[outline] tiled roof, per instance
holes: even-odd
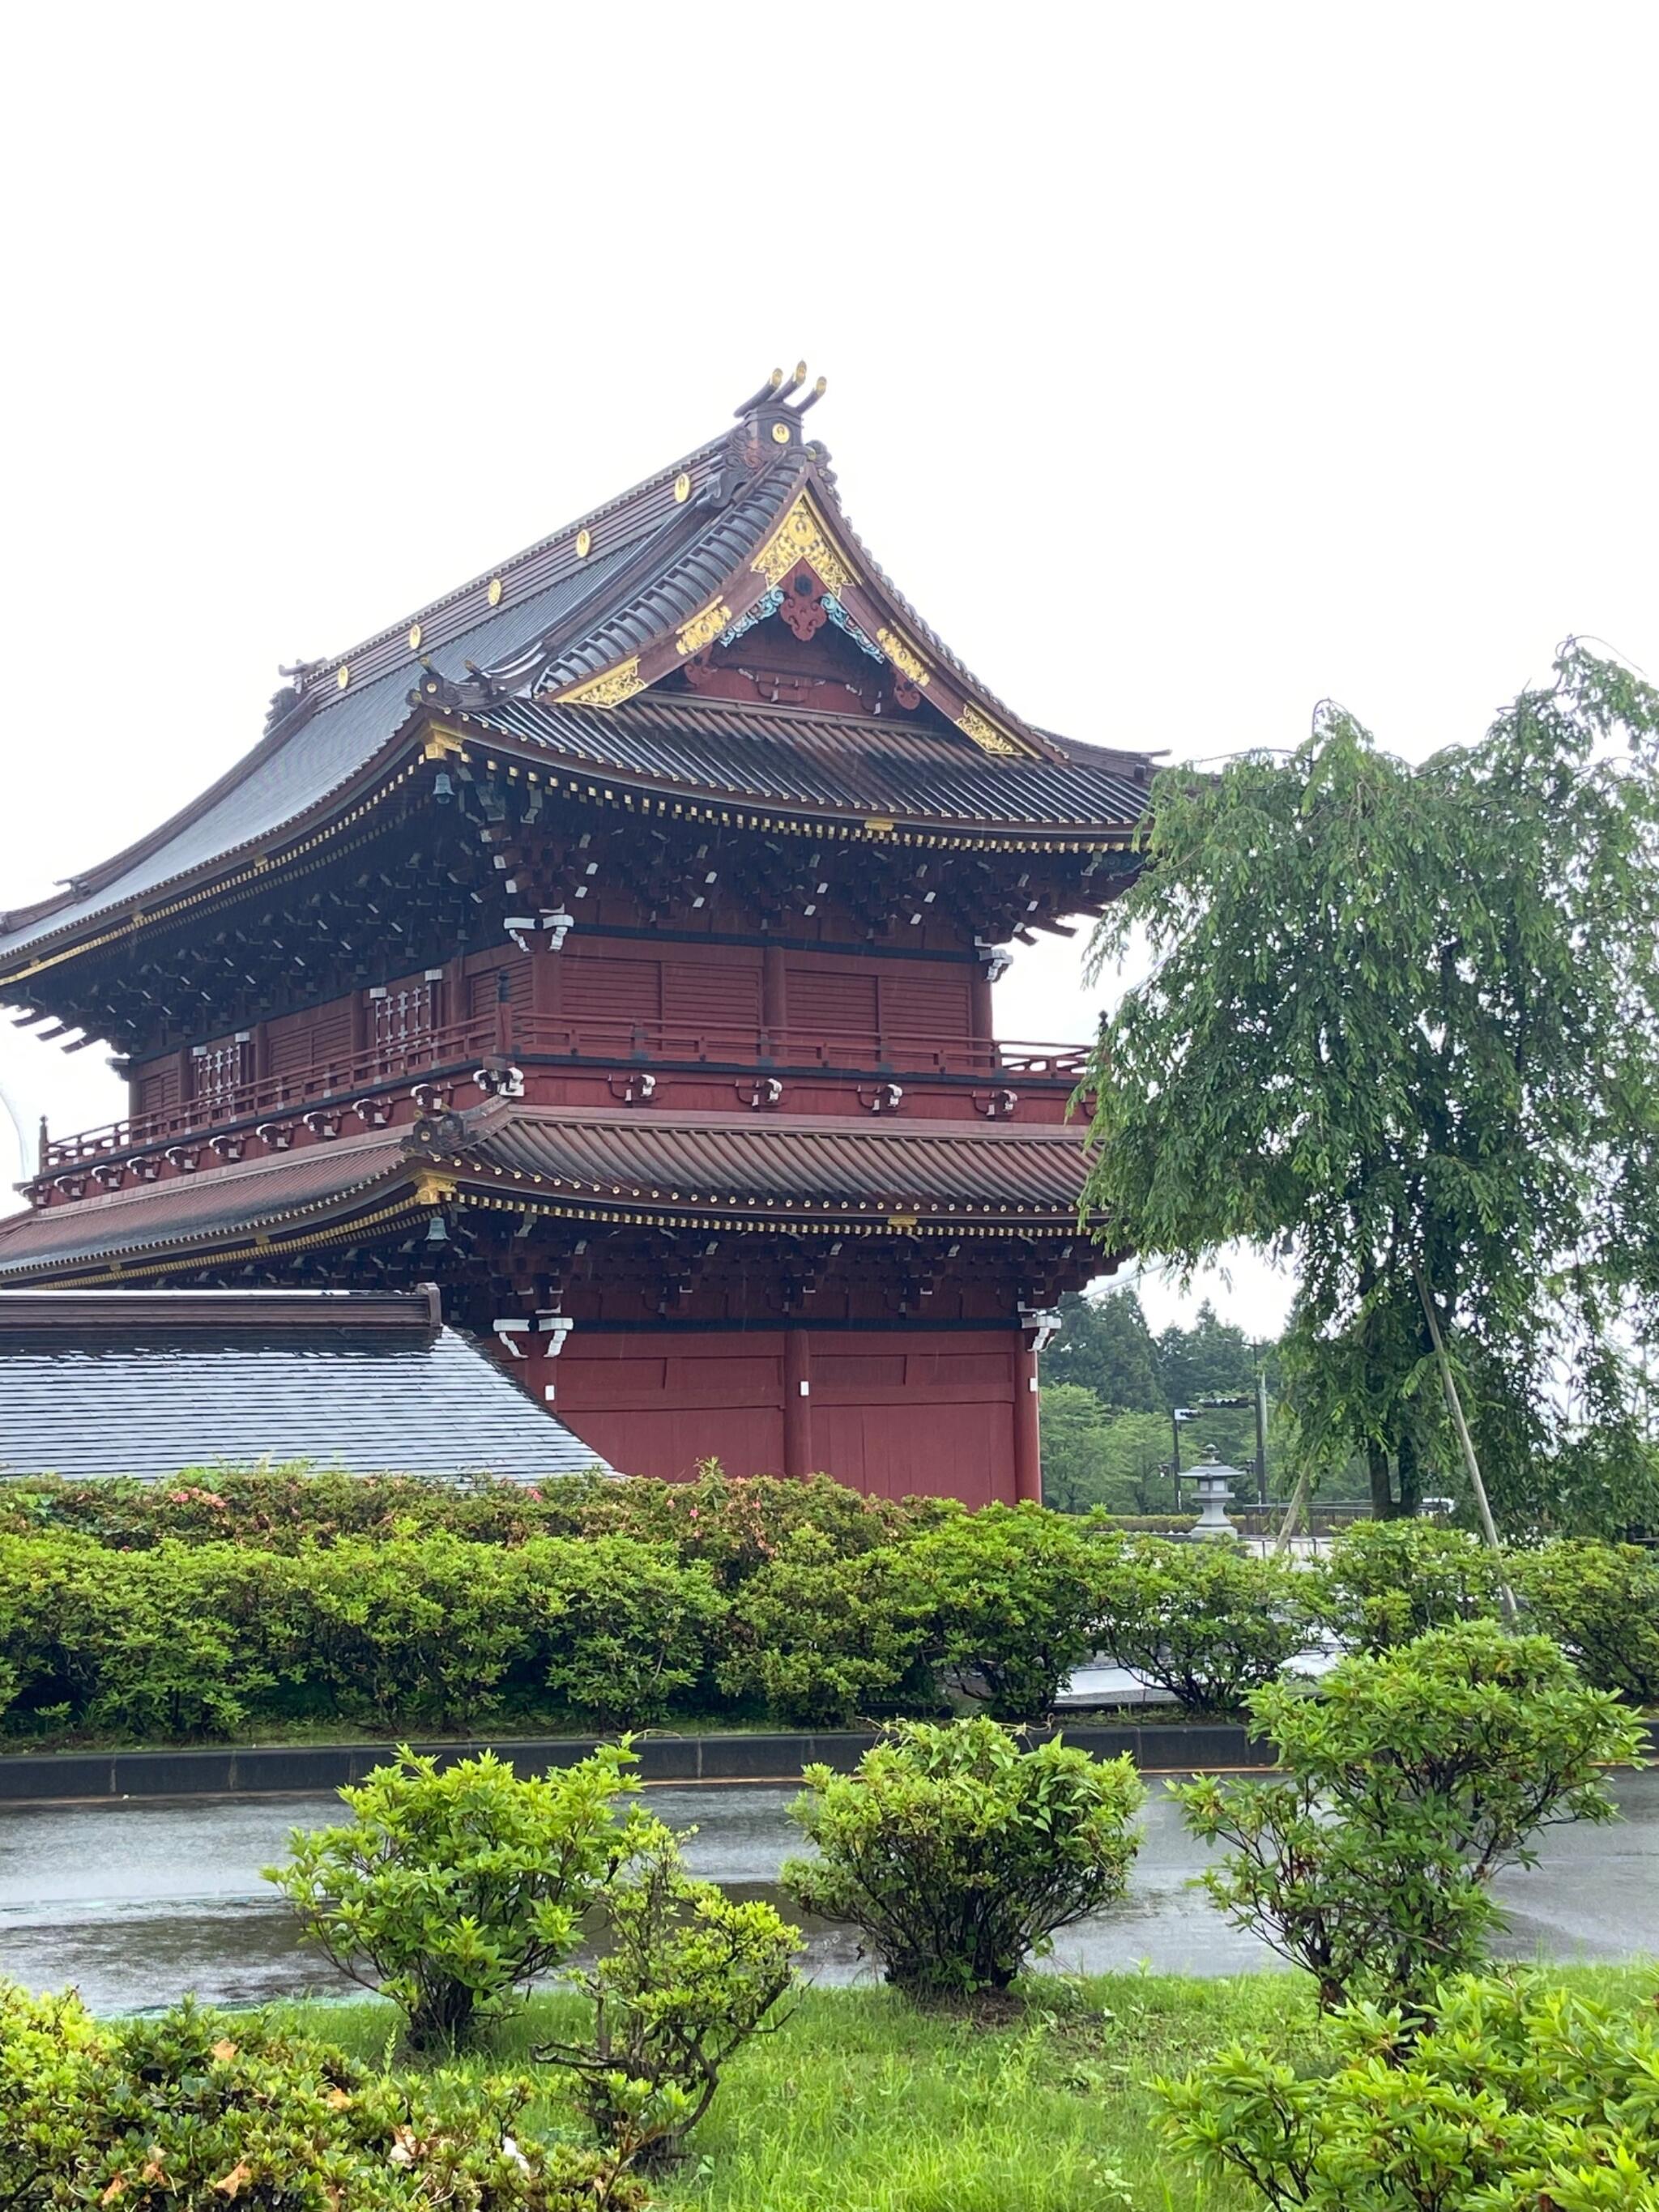
[[[882,1224],[894,1213],[953,1223],[1015,1227],[1021,1219],[1052,1224],[1074,1224],[1085,1170],[1085,1133],[1082,1128],[846,1120],[840,1118],[637,1113],[624,1120],[611,1114],[495,1104],[468,1115],[443,1165],[492,1175],[510,1191],[534,1184],[594,1213],[643,1207],[655,1213],[739,1212],[746,1218],[797,1225]]]
[[[163,1272],[165,1257],[242,1249],[253,1239],[268,1240],[274,1262],[297,1240],[374,1236],[377,1223],[403,1224],[423,1205],[415,1188],[422,1170],[435,1166],[460,1183],[460,1203],[538,1195],[557,1211],[584,1219],[732,1218],[791,1228],[884,1228],[893,1214],[985,1232],[1073,1226],[1086,1166],[1084,1127],[744,1114],[665,1114],[536,1107],[497,1101],[447,1120],[447,1129],[426,1147],[391,1132],[318,1144],[276,1158],[204,1167],[197,1173],[16,1215],[0,1224],[0,1278],[22,1280],[114,1261],[129,1273]]]
[[[308,1217],[350,1209],[354,1198],[368,1205],[376,1189],[408,1166],[402,1146],[393,1136],[368,1134],[239,1164],[207,1166],[200,1170],[0,1220],[0,1279],[75,1259],[134,1261],[157,1249],[169,1251],[206,1241],[217,1243],[237,1230],[301,1229]]]
[[[410,696],[426,665],[440,691],[495,692],[483,718],[489,728],[569,757],[624,770],[638,748],[659,741],[670,782],[719,790],[721,773],[747,771],[732,789],[806,807],[897,811],[925,821],[1063,823],[1117,831],[1145,811],[1146,783],[1103,769],[1043,734],[1032,744],[1052,759],[968,757],[968,740],[940,735],[934,752],[871,738],[844,716],[835,734],[848,757],[841,772],[814,754],[809,733],[774,715],[767,740],[734,712],[732,743],[658,695],[609,732],[592,709],[536,708],[530,701],[614,667],[687,621],[748,565],[798,492],[807,484],[914,634],[978,698],[997,703],[898,594],[849,531],[819,446],[800,444],[789,411],[763,409],[738,434],[708,443],[607,505],[342,655],[304,668],[298,690],[277,697],[264,740],[200,798],[132,847],[73,879],[60,896],[0,919],[0,966],[28,957],[314,826],[370,785],[415,714]],[[798,742],[805,748],[799,774],[791,781],[786,757]],[[678,720],[653,732],[651,708]],[[773,447],[766,429],[787,429],[787,442]]]
[[[1054,829],[1097,836],[1113,829],[1127,839],[1146,808],[1146,788],[1116,770],[1082,761],[1061,767],[1035,758],[990,758],[928,725],[738,703],[680,693],[647,692],[614,708],[563,706],[510,697],[464,718],[486,729],[532,743],[572,764],[635,777],[657,787],[729,794],[779,805],[843,811],[860,817],[879,812],[911,821]]]
[[[450,1477],[486,1474],[529,1481],[605,1465],[456,1330],[430,1325],[426,1297],[325,1292],[148,1293],[0,1292],[0,1474],[167,1478],[187,1469],[236,1468],[299,1460],[355,1474],[392,1472]]]
[[[274,733],[234,768],[218,787],[119,860],[120,866],[88,872],[79,893],[0,935],[0,959],[103,914],[115,912],[213,862],[231,858],[292,825],[352,783],[410,717],[409,691],[420,670],[408,650],[396,670],[329,698],[307,719]],[[487,615],[434,658],[459,676],[465,659],[524,645],[539,638],[603,579],[598,563],[578,577],[567,577],[516,605]],[[622,548],[603,564],[605,571],[623,564],[629,548]]]

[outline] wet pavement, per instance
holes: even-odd
[[[285,1905],[259,1881],[259,1868],[283,1856],[290,1827],[331,1825],[342,1808],[329,1796],[136,1801],[0,1809],[0,1975],[41,1989],[76,1983],[95,2011],[115,2012],[164,2004],[189,1990],[216,2002],[246,2004],[282,1996],[341,1994],[347,1986],[297,1944]],[[1541,1836],[1540,1867],[1504,1875],[1497,1888],[1510,1923],[1498,1947],[1505,1957],[1559,1960],[1659,1958],[1659,1770],[1620,1777],[1613,1785],[1626,1817],[1611,1826],[1554,1827]],[[1189,1882],[1205,1862],[1157,1781],[1152,1783],[1131,1892],[1121,1907],[1060,1937],[1053,1965],[1090,1972],[1133,1967],[1210,1976],[1278,1965],[1257,1941],[1224,1923]],[[767,1896],[790,1910],[775,1882],[781,1861],[798,1846],[786,1813],[793,1789],[750,1785],[652,1790],[649,1804],[676,1828],[697,1827],[686,1853],[692,1870],[744,1897]],[[821,1982],[847,1982],[870,1974],[850,1931],[807,1923],[808,1971]]]

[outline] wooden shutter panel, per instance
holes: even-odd
[[[666,962],[661,966],[662,1021],[678,1028],[746,1034],[757,1030],[760,1020],[760,973],[757,968],[694,962]]]
[[[532,981],[529,956],[507,953],[470,970],[467,976],[468,1019],[489,1017],[501,1000],[501,977],[506,977],[506,1002],[516,1009],[528,1009],[531,1004]]]
[[[558,956],[569,962],[562,977],[562,1010],[565,1019],[574,1025],[590,1024],[611,1027],[632,1024],[655,1025],[661,1018],[661,969],[659,961],[599,957],[577,953]]]
[[[876,978],[854,973],[793,968],[787,971],[786,981],[790,1028],[793,1032],[817,1031],[826,1037],[874,1042],[878,1020]]]
[[[970,1000],[968,978],[948,974],[913,975],[902,973],[880,978],[882,1024],[884,1031],[932,1040],[965,1041],[970,1035]]]

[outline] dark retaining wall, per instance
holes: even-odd
[[[386,1742],[309,1746],[261,1746],[150,1751],[23,1753],[0,1756],[0,1804],[233,1794],[317,1794],[358,1781],[392,1753]],[[644,1735],[636,1743],[639,1777],[647,1784],[795,1782],[810,1762],[847,1771],[877,1738],[873,1730]],[[1169,1724],[1064,1727],[1064,1740],[1104,1759],[1126,1753],[1147,1773],[1262,1768],[1271,1764],[1271,1747],[1238,1725]],[[480,1740],[423,1743],[417,1747],[447,1763],[492,1747],[522,1774],[532,1775],[582,1759],[604,1739]],[[1659,1719],[1645,1723],[1650,1754],[1659,1759]]]

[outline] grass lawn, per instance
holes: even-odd
[[[684,2166],[657,2191],[662,2203],[732,2212],[1167,2212],[1244,2205],[1249,2199],[1196,2182],[1156,2136],[1146,2076],[1185,2070],[1233,2037],[1266,2037],[1290,2056],[1307,2047],[1313,2019],[1311,1984],[1300,1974],[1262,1973],[1216,1980],[1134,1975],[1032,1980],[1024,2014],[994,2028],[916,2012],[887,1990],[805,1991],[780,2033],[751,2048],[732,2067]],[[275,2007],[280,2016],[374,2063],[384,2057],[396,2021],[390,2007],[374,2002]],[[574,2002],[550,1996],[503,2027],[495,2050],[467,2063],[483,2070],[521,2071],[532,2045]],[[1634,2007],[1653,1998],[1653,1968],[1552,1969],[1553,1978]],[[574,2118],[550,2071],[535,2119],[544,2128],[570,2125]]]

